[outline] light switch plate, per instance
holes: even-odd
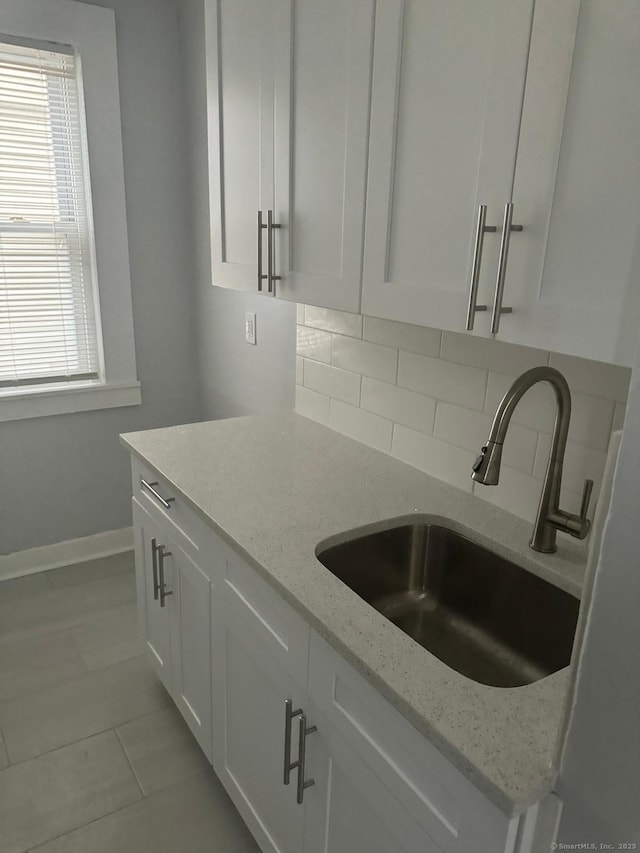
[[[246,342],[252,345],[256,345],[256,314],[252,312],[246,312],[245,317],[245,338]]]

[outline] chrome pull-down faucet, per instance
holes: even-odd
[[[537,515],[529,545],[534,550],[550,554],[557,550],[556,535],[558,530],[568,533],[575,538],[584,539],[588,534],[591,523],[586,516],[593,487],[593,480],[586,480],[579,514],[573,514],[560,509],[559,505],[562,471],[571,411],[570,389],[563,375],[553,367],[540,366],[525,372],[514,382],[498,406],[487,442],[473,466],[472,479],[485,485],[498,485],[503,445],[513,412],[523,395],[534,385],[542,381],[549,382],[553,388],[557,404],[557,412],[554,426],[550,456],[545,476]]]

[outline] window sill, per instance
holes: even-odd
[[[27,387],[16,389],[3,389],[0,393],[0,422],[53,415],[120,407],[141,405],[141,388],[139,382],[117,384],[75,383],[54,387]]]

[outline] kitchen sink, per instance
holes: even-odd
[[[413,523],[355,537],[343,543],[327,547],[321,543],[316,550],[318,560],[353,591],[399,628],[447,665],[476,682],[497,687],[517,687],[537,681],[569,664],[580,603],[576,598],[445,526],[431,523]]]

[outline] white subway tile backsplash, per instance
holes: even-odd
[[[296,304],[296,316],[297,324],[303,325],[305,321],[305,305],[300,303]]]
[[[363,336],[365,340],[419,354],[438,357],[440,352],[442,332],[438,330],[390,320],[369,317],[365,317]]]
[[[546,383],[540,383],[529,390],[519,402],[512,416],[512,422],[526,426],[536,430],[551,432],[555,421],[556,407],[555,397],[552,387]],[[484,410],[493,415],[503,397],[514,381],[515,377],[491,372],[488,378],[487,391]]]
[[[333,335],[332,363],[336,366],[362,374],[386,382],[395,383],[397,371],[398,351],[391,348],[339,335]]]
[[[356,406],[360,404],[360,392],[361,378],[360,374],[347,371],[337,367],[309,360],[305,363],[304,376],[304,385],[308,388],[327,395],[331,397]]]
[[[533,521],[536,515],[542,486],[542,482],[522,472],[504,465],[501,469],[499,482],[498,486],[490,486],[474,483],[474,494],[488,502],[522,518]]]
[[[363,318],[361,315],[307,305],[304,312],[304,321],[305,325],[341,334],[358,338],[362,338],[363,322]]]
[[[571,386],[572,398],[572,411],[569,434],[571,440],[606,451],[611,431],[615,404],[609,400],[577,393]],[[512,421],[543,432],[551,433],[555,422],[556,408],[555,395],[551,386],[547,383],[540,383],[526,392],[514,411]],[[494,413],[502,398],[516,377],[497,373],[490,373],[485,404],[485,412]]]
[[[363,376],[360,406],[364,409],[380,415],[393,421],[413,428],[426,433],[432,433],[433,429],[436,401],[429,397],[406,390],[390,384]]]
[[[393,431],[393,440],[391,450],[391,455],[435,477],[446,481],[468,492],[472,491],[471,467],[477,455],[431,436],[424,434],[395,423]]]
[[[441,358],[465,365],[473,365],[477,367],[500,373],[519,375],[533,367],[548,364],[549,353],[540,350],[515,345],[485,338],[445,331],[442,335]]]
[[[582,489],[580,493],[573,492],[562,486],[560,497],[560,505],[563,510],[573,513],[578,514],[580,510],[582,501]],[[593,520],[597,498],[594,490],[594,496],[592,497],[588,511],[588,517]],[[578,540],[573,540],[574,544],[578,544]],[[588,546],[589,540],[584,544]]]
[[[477,453],[487,440],[492,422],[492,415],[474,411],[444,402],[438,402],[437,407],[434,434],[443,440]],[[533,470],[538,439],[538,432],[516,424],[511,424],[504,446],[503,463],[530,475]]]
[[[616,403],[614,414],[613,422],[612,431],[615,431],[623,429],[625,416],[626,412],[626,402],[624,403]]]
[[[479,452],[481,447],[486,443],[492,420],[490,415],[472,410],[453,404],[438,400],[434,430],[434,436],[468,450]]]
[[[458,404],[465,407],[482,411],[487,379],[487,372],[473,367],[460,365],[438,359],[400,351],[398,373],[398,385],[437,399]]]
[[[626,402],[631,374],[630,368],[588,360],[562,354],[551,353],[549,365],[557,368],[564,375],[573,391],[600,397],[618,402]]]
[[[295,411],[299,414],[318,422],[327,425],[329,424],[330,400],[328,396],[318,393],[310,389],[297,385],[295,396]]]
[[[331,399],[329,425],[338,431],[365,444],[387,453],[390,453],[393,426],[393,422],[377,415],[339,401]]]
[[[606,461],[606,451],[597,450],[568,440],[566,447],[563,470],[562,481],[563,487],[570,491],[578,494],[582,493],[585,479],[594,479],[593,503],[597,500]],[[551,436],[544,434],[540,434],[533,475],[541,480],[545,474],[551,446]]]
[[[331,355],[332,337],[330,333],[309,327],[297,325],[297,355],[308,359],[312,359],[326,363],[330,363],[331,359]]]
[[[481,338],[324,309],[298,306],[298,356],[296,362],[296,411],[461,488],[532,522],[537,512],[556,413],[555,393],[547,383],[539,384],[526,393],[515,409],[505,444],[500,482],[495,488],[474,484],[469,475],[478,451],[486,441],[497,406],[517,375],[534,366],[550,363],[565,375],[572,391],[572,414],[565,458],[561,506],[568,511],[578,512],[584,478],[595,480],[594,497],[599,491],[611,429],[622,427],[630,370]]]
[[[609,400],[577,393],[572,389],[572,408],[569,432],[569,439],[573,441],[599,450],[606,451],[608,447],[613,423],[615,408],[615,403]]]
[[[474,484],[474,494],[491,504],[514,514],[532,523],[536,518],[543,482],[504,465],[501,471],[499,484],[495,486],[484,486],[480,484]],[[578,513],[580,507],[581,496],[564,488],[561,490],[560,505],[565,511]],[[588,515],[593,518],[593,504]],[[557,541],[562,542],[562,537]]]

